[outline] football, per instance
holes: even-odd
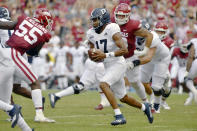
[[[89,58],[93,61],[98,62],[104,61],[102,60],[95,61],[93,57],[93,56],[97,54],[97,52],[101,52],[100,51],[99,49],[92,48],[88,50],[88,54]]]

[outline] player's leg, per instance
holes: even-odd
[[[111,122],[111,125],[115,125],[126,124],[126,121],[119,108],[117,102],[113,93],[111,89],[110,89],[112,85],[121,80],[123,80],[123,82],[124,84],[124,74],[126,70],[126,65],[125,63],[121,61],[122,62],[105,63],[105,73],[101,80],[100,84],[100,88],[107,98],[113,109],[115,114],[115,120]],[[125,85],[123,84],[124,86],[125,88]]]
[[[169,105],[167,104],[166,100],[169,96],[170,95],[172,86],[171,79],[169,71],[168,70],[167,77],[165,80],[162,92],[163,93],[161,103],[161,107],[162,107],[167,110],[170,110],[171,109]]]
[[[59,92],[55,93],[49,94],[49,98],[50,102],[52,108],[54,108],[57,101],[62,97],[71,95],[76,94],[77,94],[81,93],[84,89],[88,88],[95,83],[96,83],[96,77],[95,75],[96,67],[95,70],[89,69],[89,67],[87,67],[82,76],[79,83],[78,84],[74,84]]]
[[[14,84],[13,87],[13,91],[14,93],[25,97],[28,98],[32,99],[31,92],[31,91],[26,88],[21,86],[21,84]]]
[[[150,103],[152,103],[154,95],[153,96],[151,85],[150,87],[150,82],[154,68],[154,64],[152,63],[148,63],[146,64],[141,66],[140,71],[139,75],[140,73],[140,80],[143,84],[145,89],[145,91],[150,97]]]
[[[142,101],[147,102],[147,97],[145,91],[145,89],[142,83],[139,79],[140,79],[139,76],[140,71],[139,67],[140,66],[136,67],[133,69],[127,69],[126,74],[127,77],[131,85],[136,91],[137,95],[141,98]]]
[[[193,80],[197,75],[197,67],[196,69],[197,65],[197,60],[196,58],[193,62],[188,75],[186,79],[186,84],[189,90],[193,93],[195,102],[197,103],[197,90],[194,85]]]
[[[15,76],[20,78],[30,85],[32,91],[31,92],[32,99],[35,107],[36,111],[35,121],[44,122],[56,122],[53,120],[49,119],[45,117],[44,118],[43,110],[42,99],[42,95],[39,82],[37,79],[37,77],[34,72],[33,72],[31,67],[29,63],[21,56],[19,52],[12,48],[11,49],[12,60],[14,61],[15,65]]]
[[[150,124],[151,123],[153,122],[153,117],[151,111],[151,105],[148,103],[144,103],[144,104],[139,102],[135,99],[132,97],[127,95],[126,93],[126,89],[124,85],[124,81],[123,79],[121,80],[120,81],[115,83],[115,84],[111,86],[111,88],[117,98],[119,98],[121,102],[125,103],[131,106],[142,110],[147,116]]]
[[[21,107],[17,105],[9,105],[12,92],[13,84],[13,76],[15,71],[14,64],[9,54],[11,53],[11,50],[7,48],[3,49],[1,47],[0,52],[0,73],[1,71],[0,80],[0,109],[1,109],[8,112],[8,115],[12,118],[11,123],[12,121],[12,126],[10,127],[14,128],[17,123],[22,130],[23,128],[19,125],[24,124],[24,120],[23,118],[23,122],[19,119],[20,117],[20,113]],[[24,126],[29,128],[30,129],[29,127],[25,122],[26,126]]]

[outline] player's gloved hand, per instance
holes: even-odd
[[[133,69],[135,67],[140,65],[140,61],[141,60],[137,59],[132,61],[128,61],[126,62],[127,68],[128,69]]]
[[[127,61],[126,63],[127,69],[131,70],[132,69],[134,68],[134,65],[132,61]]]
[[[143,50],[142,51],[136,50],[134,50],[134,54],[138,56],[142,56],[146,55],[149,49],[149,48],[145,46]]]

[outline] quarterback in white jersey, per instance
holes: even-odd
[[[154,99],[154,109],[159,112],[159,107],[161,99],[161,96],[164,92],[163,87],[163,85],[167,76],[168,68],[170,61],[170,54],[169,50],[165,44],[160,41],[159,37],[156,32],[152,31],[153,37],[152,43],[148,52],[146,56],[143,56],[139,57],[139,60],[135,60],[131,62],[131,67],[141,65],[141,71],[140,78],[143,84],[144,82],[145,84],[150,82],[152,76],[152,88],[155,96]]]
[[[121,36],[120,32],[120,28],[117,24],[113,23],[110,23],[110,16],[108,11],[104,8],[97,8],[92,11],[90,19],[92,24],[92,28],[87,31],[87,34],[88,42],[91,48],[94,48],[89,50],[89,57],[94,61],[103,61],[105,69],[105,73],[101,79],[100,82],[100,87],[103,92],[114,110],[115,114],[115,120],[111,122],[111,125],[115,125],[126,124],[126,121],[119,108],[116,101],[115,96],[121,100],[119,101],[126,103],[131,106],[136,107],[143,110],[147,116],[150,123],[152,123],[153,119],[152,115],[150,111],[150,106],[148,103],[142,104],[133,98],[128,96],[126,92],[126,90],[124,82],[124,74],[126,70],[126,62],[122,55],[126,54],[128,51]]]
[[[196,69],[197,65],[197,38],[195,38],[191,40],[190,39],[191,47],[189,51],[189,57],[187,63],[187,68],[186,66],[187,73],[185,78],[186,84],[189,89],[193,94],[195,102],[197,103],[197,90],[194,85],[193,81],[196,76],[197,78],[197,67]]]

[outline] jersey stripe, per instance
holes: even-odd
[[[11,52],[11,54],[12,58],[17,66],[18,66],[27,77],[32,83],[33,81],[30,77],[25,71],[19,64],[16,60],[15,56],[14,58],[15,54],[14,56],[14,51],[12,47]]]
[[[23,63],[25,62],[22,62],[20,58],[18,56],[19,53],[16,49],[16,56],[17,58],[20,62],[30,74],[30,76],[32,76],[34,80],[37,80],[36,76],[32,73],[30,69]]]

